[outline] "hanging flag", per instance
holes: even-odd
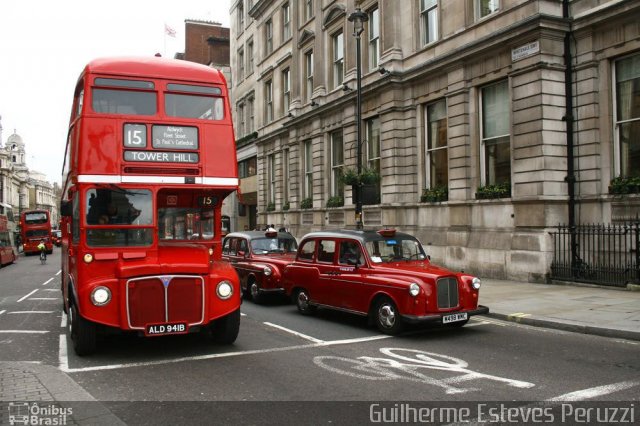
[[[171,37],[175,38],[176,36],[176,31],[165,23],[165,34]]]

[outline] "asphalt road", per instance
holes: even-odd
[[[59,367],[99,401],[106,401],[116,415],[130,424],[159,424],[159,409],[166,424],[186,419],[222,419],[234,423],[243,412],[242,422],[258,423],[277,412],[289,421],[324,418],[329,411],[337,422],[356,409],[369,416],[370,401],[384,402],[421,401],[448,404],[460,401],[633,401],[640,402],[640,345],[636,342],[537,328],[476,316],[462,329],[412,330],[397,338],[381,335],[363,319],[345,314],[322,310],[314,317],[301,316],[293,305],[275,297],[263,305],[243,302],[240,336],[234,345],[216,346],[200,334],[144,339],[134,336],[110,336],[101,341],[97,355],[81,358],[74,354],[67,337],[59,290],[59,251],[57,247],[46,265],[40,265],[37,257],[21,257],[17,263],[0,270],[0,361],[32,361]],[[133,404],[129,401],[181,401],[172,405],[149,402]],[[187,401],[214,401],[218,404],[188,404]],[[317,405],[317,401],[333,403]]]

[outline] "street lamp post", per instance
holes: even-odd
[[[349,15],[348,20],[354,24],[354,30],[353,35],[356,39],[356,110],[357,138],[356,142],[357,164],[357,174],[360,178],[362,171],[362,149],[361,126],[361,35],[364,30],[364,22],[368,21],[368,15],[362,11],[359,7],[354,12]],[[363,229],[362,214],[362,182],[358,181],[355,187],[356,208],[355,213],[356,229]]]

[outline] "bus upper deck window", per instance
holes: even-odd
[[[153,82],[133,80],[125,80],[101,78],[96,78],[94,82],[95,86],[104,86],[110,88],[94,87],[92,90],[92,107],[94,112],[101,113],[139,115],[155,115],[157,111],[157,98],[155,92],[145,91],[154,89]]]
[[[171,83],[166,86],[169,91],[177,91],[185,93],[165,93],[165,111],[166,115],[174,117],[195,118],[209,120],[222,120],[224,117],[224,107],[223,98],[215,96],[222,94],[222,90],[217,87],[188,85]]]

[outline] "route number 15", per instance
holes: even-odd
[[[146,126],[141,124],[125,124],[124,129],[124,141],[123,143],[125,147],[138,147],[136,148],[146,147]]]

